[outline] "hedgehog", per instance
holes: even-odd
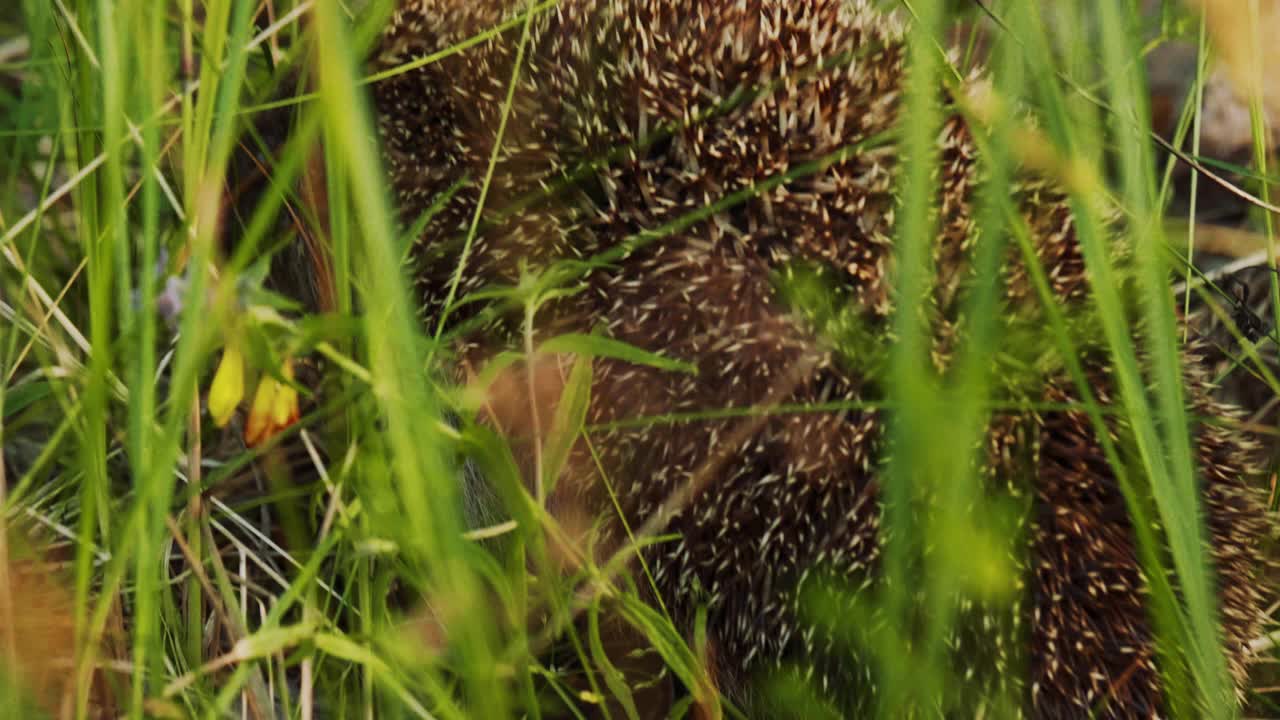
[[[906,42],[900,21],[860,0],[565,0],[522,20],[515,0],[405,0],[396,10],[371,62],[376,71],[400,68],[507,22],[506,29],[438,60],[388,74],[371,89],[390,184],[406,225],[422,228],[411,254],[423,316],[451,340],[459,376],[502,351],[524,348],[527,317],[502,303],[455,302],[485,288],[522,285],[532,273],[572,269],[574,288],[540,304],[533,331],[539,337],[592,332],[693,367],[691,374],[604,356],[593,360],[587,419],[598,461],[578,463],[547,500],[550,507],[585,508],[602,517],[604,536],[620,547],[627,529],[651,526],[674,539],[642,550],[655,596],[679,628],[691,633],[702,612],[717,687],[752,713],[770,716],[754,680],[770,670],[794,668],[857,713],[875,706],[875,681],[866,663],[800,610],[808,586],[830,577],[851,588],[875,587],[883,558],[881,477],[886,454],[883,372],[824,338],[823,325],[789,298],[780,277],[817,277],[876,348],[891,345],[897,152],[892,140],[841,150],[861,141],[892,136],[902,102]],[[1030,717],[1149,717],[1165,712],[1144,577],[1123,495],[1070,377],[1056,370],[1021,392],[1059,409],[993,415],[981,453],[991,490],[1024,500],[1022,597],[991,634],[1005,638],[983,655],[953,651],[980,683],[1007,684]],[[1219,595],[1223,646],[1237,684],[1244,683],[1248,641],[1259,629],[1261,596],[1255,580],[1268,518],[1250,485],[1252,440],[1232,428],[1204,422],[1192,434]],[[936,174],[940,198],[928,314],[935,364],[944,370],[963,328],[962,305],[977,228],[978,153],[967,121],[947,99]],[[1047,181],[1027,176],[1013,189],[1056,298],[1073,307],[1087,307],[1090,287],[1066,197]],[[1031,329],[1045,322],[1027,270],[1011,252],[1003,273],[1002,313],[1010,328]],[[1208,380],[1187,362],[1186,394],[1194,416],[1233,419],[1234,411],[1213,401]],[[1104,347],[1088,347],[1080,359],[1102,403],[1117,394]],[[848,402],[838,411],[769,414],[747,421],[708,410]],[[835,157],[812,171],[751,192],[805,162]],[[704,413],[683,423],[627,423],[628,419]],[[717,199],[746,191],[741,203],[712,207]],[[973,636],[992,621],[975,608]]]

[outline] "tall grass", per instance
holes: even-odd
[[[441,717],[642,716],[647,695],[605,650],[610,609],[636,630],[681,689],[673,715],[736,716],[740,711],[716,692],[703,631],[683,632],[621,568],[636,548],[600,562],[584,551],[562,572],[566,532],[545,508],[545,490],[583,426],[593,355],[662,364],[663,359],[593,338],[564,336],[557,348],[579,355],[552,427],[540,428],[537,483],[526,488],[506,441],[471,418],[475,403],[450,375],[444,318],[420,319],[404,258],[414,231],[395,216],[382,177],[363,61],[392,7],[389,0],[342,4],[334,0],[30,0],[0,9],[0,434],[6,461],[0,476],[0,716]],[[1199,20],[1168,2],[1154,41],[1132,2],[1047,6],[1009,0],[977,6],[914,0],[893,4],[910,23],[901,148],[894,346],[889,353],[889,461],[884,470],[885,583],[857,607],[849,642],[867,650],[882,690],[875,712],[884,717],[945,713],[1011,715],[1023,698],[1016,682],[968,689],[965,668],[952,668],[954,632],[974,606],[1014,613],[1022,568],[1017,503],[990,494],[975,453],[1000,402],[991,349],[1011,343],[997,318],[1003,258],[1022,252],[1063,364],[1126,495],[1147,580],[1168,700],[1173,716],[1233,716],[1182,383],[1165,212],[1142,72],[1144,48],[1178,31],[1196,38]],[[959,101],[981,148],[980,234],[965,314],[973,321],[948,373],[935,370],[923,306],[933,276],[940,85]],[[1096,325],[1115,372],[1119,402],[1104,408],[1080,365],[1080,333],[1050,290],[1009,187],[1023,165],[1049,175],[1068,193],[1092,282]],[[239,351],[247,357],[246,409],[257,386],[302,394],[304,417],[265,445],[247,450],[237,440],[243,416],[221,429],[207,411],[216,373]],[[47,594],[25,592],[17,568],[45,567],[70,600],[73,642],[46,651],[63,677],[43,685],[31,679],[40,663],[21,647],[23,616]],[[304,310],[266,282],[264,257],[287,252],[294,233],[324,240],[323,311]],[[991,70],[989,91],[977,96],[942,38],[961,19],[980,24]],[[468,528],[464,511],[465,455],[480,469],[515,521]],[[241,148],[258,157],[271,181],[249,204],[237,197],[233,159]],[[822,166],[815,162],[691,214],[688,224]],[[517,289],[531,327],[538,305],[561,290],[551,275]],[[530,25],[555,2],[528,3],[505,27],[524,51]],[[286,141],[274,148],[262,138],[263,117],[292,108]],[[1268,199],[1261,106],[1255,106],[1260,199]],[[323,361],[329,371],[322,383],[295,381],[291,368]],[[1116,416],[1131,428],[1132,448],[1110,440]],[[1116,264],[1116,237],[1132,248],[1132,263]],[[661,541],[647,528],[628,528],[638,544]],[[1199,128],[1198,104],[1188,103],[1182,126]],[[504,87],[514,90],[524,69],[519,58]],[[470,179],[485,197],[490,176]],[[497,29],[447,51],[462,52]],[[1121,289],[1132,271],[1133,298]]]

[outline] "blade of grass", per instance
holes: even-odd
[[[416,313],[403,277],[391,208],[381,189],[383,174],[376,155],[365,146],[374,133],[367,102],[356,90],[356,59],[351,56],[351,37],[335,1],[318,2],[315,12],[317,43],[327,50],[318,57],[321,103],[327,122],[344,149],[342,166],[328,170],[349,174],[354,225],[362,236],[361,257],[367,306],[366,337],[375,398],[385,419],[395,481],[381,477],[378,486],[397,495],[413,525],[400,528],[398,535],[411,566],[421,573],[434,598],[455,612],[468,612],[479,605],[479,586],[472,570],[466,565],[455,476],[445,458],[444,437],[421,434],[438,416],[437,401],[428,390]],[[482,623],[460,622],[450,644],[459,653],[460,679],[472,713],[481,717],[507,717],[508,700],[495,672],[492,630]]]

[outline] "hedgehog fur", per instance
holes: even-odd
[[[895,18],[847,0],[564,0],[535,16],[483,210],[454,296],[497,285],[517,285],[526,271],[616,251],[609,262],[582,271],[581,290],[544,305],[536,318],[539,337],[602,330],[608,337],[696,365],[696,376],[603,358],[595,360],[588,423],[774,403],[873,402],[884,398],[883,380],[864,363],[835,351],[810,319],[787,304],[776,279],[806,267],[831,286],[881,347],[889,345],[897,151],[891,143],[874,144],[702,219],[623,249],[622,244],[705,208],[719,199],[895,127],[905,71],[902,32]],[[772,668],[799,668],[856,708],[875,707],[867,664],[800,617],[800,597],[821,574],[856,588],[874,584],[881,549],[878,474],[885,455],[881,410],[773,414],[752,422],[721,417],[677,424],[616,425],[591,437],[631,528],[651,520],[668,499],[692,483],[700,489],[661,524],[679,539],[644,551],[661,599],[679,627],[690,629],[704,606],[718,684],[752,708],[751,678]],[[1057,410],[992,416],[985,455],[992,490],[1026,499],[1024,596],[983,658],[955,650],[957,661],[976,665],[979,682],[1009,683],[1029,715],[1040,717],[1145,717],[1161,712],[1162,700],[1142,575],[1123,496],[1084,411]],[[490,161],[522,31],[520,22],[486,42],[376,83],[375,106],[391,180],[406,224],[432,211],[414,253],[424,316],[434,323],[444,312]],[[1220,589],[1224,643],[1238,683],[1261,615],[1255,577],[1266,516],[1247,483],[1251,445],[1236,431],[1206,424],[1193,435]],[[961,306],[975,238],[976,150],[965,122],[953,107],[939,137],[939,213],[930,308],[936,364],[944,368],[961,329]],[[408,0],[396,12],[375,57],[376,69],[392,68],[454,45],[516,16],[525,5],[509,0]],[[1055,295],[1071,307],[1087,306],[1088,285],[1068,206],[1050,184],[1027,177],[1014,189]],[[448,311],[461,365],[478,366],[498,351],[519,347],[521,314],[473,302]],[[1025,267],[1011,254],[1005,269],[1004,317],[1010,331],[1044,325]],[[558,487],[559,501],[611,512],[597,477]],[[1081,359],[1102,403],[1116,394],[1103,347],[1091,347]],[[1070,404],[1080,398],[1062,370],[1027,391],[1029,400]],[[1187,397],[1198,416],[1230,417],[1233,411],[1212,402],[1205,378],[1187,370]]]

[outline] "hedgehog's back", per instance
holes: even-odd
[[[557,271],[579,291],[545,304],[536,316],[537,337],[595,332],[696,367],[696,375],[604,358],[595,359],[588,422],[596,456],[578,447],[551,503],[557,508],[611,514],[610,483],[630,529],[679,535],[644,552],[659,598],[680,628],[690,631],[703,608],[719,683],[746,698],[743,683],[764,669],[792,667],[867,704],[873,664],[802,610],[802,598],[836,598],[852,617],[878,587],[883,365],[890,342],[894,129],[903,68],[899,30],[863,4],[831,0],[564,0],[534,20],[506,126],[502,110],[520,46],[521,23],[489,41],[379,84],[374,92],[393,182],[408,223],[448,197],[429,220],[416,252],[425,316],[436,323],[450,302],[489,285],[518,285],[525,273]],[[983,454],[991,491],[1031,499],[1026,528],[1025,597],[1016,610],[967,609],[954,652],[976,675],[966,700],[1003,685],[1044,716],[1149,712],[1161,703],[1145,597],[1124,500],[1083,411],[994,415]],[[1203,429],[1195,447],[1208,469],[1204,497],[1224,585],[1224,626],[1236,669],[1259,612],[1250,581],[1257,557],[1250,538],[1263,516],[1245,486],[1244,446],[1236,435]],[[962,305],[974,239],[975,152],[964,122],[952,115],[940,136],[938,274],[924,312],[933,330],[935,363],[944,369],[963,332]],[[389,67],[447,47],[511,18],[519,3],[416,3],[399,13],[378,62]],[[1069,213],[1058,193],[1029,180],[1016,191],[1056,295],[1081,308],[1087,288]],[[499,350],[522,348],[522,313],[474,303],[447,310],[462,365],[478,366]],[[1006,268],[1005,331],[1048,339],[1025,270],[1011,254]],[[1021,400],[1072,403],[1079,397],[1066,378],[1050,372]],[[504,429],[529,425],[520,383],[510,383],[512,395],[491,412]],[[1111,386],[1104,347],[1087,347],[1083,360],[1102,397]],[[1189,377],[1190,395],[1203,413],[1217,414],[1199,377]],[[495,161],[481,222],[469,233],[492,157]],[[625,542],[624,527],[615,516],[607,526],[611,550]],[[820,287],[833,312],[816,311],[803,293]],[[1006,391],[1026,393],[1025,379],[1000,378]],[[533,401],[549,423],[552,397]],[[783,405],[789,412],[746,412]]]

